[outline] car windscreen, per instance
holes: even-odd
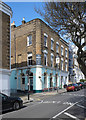
[[[73,86],[79,86],[77,84],[73,84]]]

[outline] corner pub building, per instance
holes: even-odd
[[[60,36],[44,22],[40,19],[34,19],[28,22],[25,21],[25,18],[23,18],[22,23],[22,25],[16,27],[15,22],[12,23],[11,28],[12,29],[11,34],[11,66],[12,68],[10,80],[11,82],[11,92],[23,91],[27,91],[28,89],[28,84],[29,86],[29,90],[32,92],[41,92],[45,90],[47,90],[46,91],[55,89],[58,87],[63,88],[64,83],[65,84],[68,84],[68,52],[69,54],[68,47],[68,43],[61,38],[60,37]]]

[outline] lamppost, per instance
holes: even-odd
[[[29,97],[30,85],[30,77],[29,77],[31,73],[30,68],[26,71],[26,73],[28,80],[28,84],[27,82],[28,88],[28,99],[29,101]]]
[[[59,63],[60,63],[59,57],[56,57],[56,66],[57,70],[59,67]],[[57,85],[57,93],[59,89],[59,88]],[[59,69],[59,70],[60,70],[61,69]],[[60,73],[59,72],[59,74],[60,74]]]

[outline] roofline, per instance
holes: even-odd
[[[56,31],[55,31],[47,24],[42,20],[40,18],[36,18],[31,20],[30,21],[25,23],[26,24],[31,23],[33,21],[39,20],[43,23],[48,27],[50,28],[48,29],[50,29],[58,35],[58,37],[60,37],[60,41],[63,42],[68,46],[70,45],[66,42],[66,41],[62,39]],[[22,24],[14,28],[15,29],[19,27],[24,26]]]
[[[0,2],[0,10],[8,14],[9,16],[10,14],[12,18],[13,12],[10,6],[9,6],[5,3],[1,1]]]

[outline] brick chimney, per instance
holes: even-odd
[[[23,16],[22,25],[26,23],[25,18]]]

